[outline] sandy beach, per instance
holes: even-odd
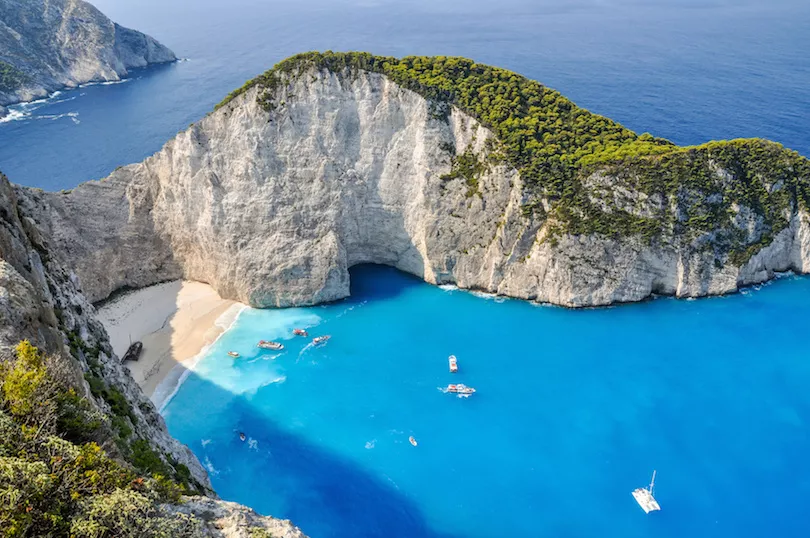
[[[220,298],[216,291],[207,284],[187,281],[173,281],[134,291],[121,296],[102,306],[97,312],[109,335],[113,349],[119,357],[123,356],[131,341],[143,341],[143,350],[140,360],[126,364],[134,379],[159,409],[173,392],[187,370],[192,368],[197,356],[221,334],[233,321],[245,305]]]

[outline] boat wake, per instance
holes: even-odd
[[[284,383],[287,379],[286,375],[282,375],[278,377],[264,383],[263,383],[257,387],[257,390],[274,384],[280,384]]]
[[[334,319],[338,319],[349,313],[357,308],[364,307],[367,303],[368,302],[365,300],[357,304],[351,306],[347,308],[340,313],[336,315]]]
[[[203,465],[207,471],[211,476],[215,476],[219,474],[219,472],[213,465],[208,457],[206,456],[204,460]]]
[[[299,353],[296,362],[310,349],[316,347],[315,343],[310,342],[303,347]]]

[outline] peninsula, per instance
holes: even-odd
[[[0,0],[0,118],[6,111],[4,106],[45,97],[55,91],[90,82],[117,81],[126,76],[130,69],[160,63],[174,62],[176,58],[174,53],[151,37],[114,23],[92,5],[82,0]]]

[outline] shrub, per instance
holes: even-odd
[[[13,92],[31,81],[30,77],[25,73],[12,65],[2,61],[0,61],[0,91],[5,92]]]
[[[0,367],[0,537],[11,538],[31,536],[112,538],[122,536],[137,536],[141,538],[198,537],[200,528],[193,518],[165,513],[158,508],[160,502],[178,502],[184,489],[171,480],[171,470],[143,440],[132,443],[138,467],[148,474],[140,477],[128,466],[113,459],[96,443],[87,440],[97,434],[100,417],[72,387],[67,387],[54,377],[50,361],[26,340],[17,346],[15,359]],[[91,377],[94,388],[124,399],[120,392],[111,392],[102,380]],[[115,416],[114,424],[122,435],[129,428],[124,418]],[[191,476],[188,470],[181,467],[176,473]]]
[[[153,499],[142,493],[126,489],[119,489],[107,495],[90,497],[81,502],[81,514],[73,520],[70,529],[71,536],[78,538],[141,538],[145,537],[166,538],[179,538],[199,536],[202,532],[201,523],[188,516],[180,514],[167,514],[158,508]]]

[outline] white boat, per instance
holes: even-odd
[[[320,336],[313,339],[312,342],[313,345],[318,345],[326,343],[331,337],[332,336],[327,335],[323,335],[325,336]]]
[[[227,354],[232,357],[236,358],[240,357],[240,354],[237,352],[233,351],[229,351]]]
[[[415,447],[416,447],[418,443],[417,442],[413,436],[410,436],[409,438],[409,442]]]
[[[456,373],[458,370],[457,358],[453,355],[452,354],[449,358],[449,369],[451,373]]]
[[[276,350],[280,350],[284,349],[284,345],[278,342],[261,340],[260,340],[256,347],[265,349]]]
[[[465,395],[469,395],[475,393],[476,389],[467,386],[463,384],[448,384],[446,391],[450,393],[460,394]]]
[[[660,506],[653,496],[654,483],[656,472],[654,469],[650,485],[646,488],[638,488],[631,493],[642,509],[647,513],[660,510]]]

